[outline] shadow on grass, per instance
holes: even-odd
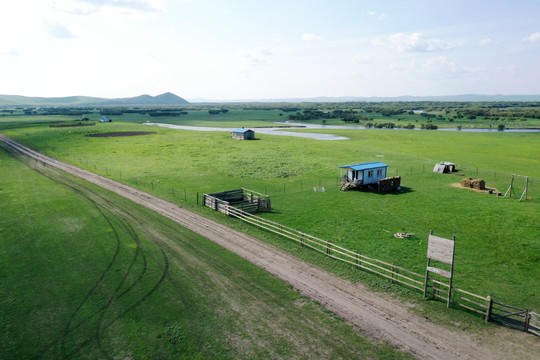
[[[401,185],[400,190],[389,192],[383,193],[379,193],[377,188],[375,187],[366,187],[348,190],[351,191],[356,191],[361,192],[372,193],[382,195],[395,195],[393,196],[399,195],[403,195],[409,193],[414,192],[413,188],[402,186]]]

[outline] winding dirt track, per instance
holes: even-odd
[[[0,140],[24,155],[88,181],[118,194],[150,209],[207,238],[237,254],[293,285],[301,294],[318,301],[328,309],[354,326],[361,335],[373,340],[386,342],[421,359],[502,359],[513,358],[515,354],[494,353],[490,349],[474,342],[471,338],[429,322],[420,316],[411,313],[397,302],[367,290],[362,285],[354,284],[330,274],[244,234],[181,208],[176,205],[136,189],[74,166],[50,158],[21,145],[0,134]]]

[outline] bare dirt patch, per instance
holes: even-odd
[[[86,136],[91,137],[116,137],[135,136],[155,134],[156,134],[156,132],[148,131],[131,131],[127,132],[111,132],[107,133],[91,134],[86,135]]]

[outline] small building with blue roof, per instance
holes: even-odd
[[[342,173],[342,181],[345,183],[350,183],[352,186],[357,187],[364,185],[373,184],[378,182],[378,181],[387,177],[387,169],[389,165],[381,162],[369,162],[371,163],[366,163],[350,165],[340,166],[340,169],[346,169],[346,173],[344,177]]]
[[[246,129],[242,127],[242,128],[233,129],[232,134],[232,138],[240,140],[254,140],[255,138],[255,133],[254,131],[250,129]]]

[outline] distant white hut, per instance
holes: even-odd
[[[113,121],[109,118],[105,116],[101,116],[100,118],[100,122],[111,122]]]
[[[240,140],[254,140],[255,138],[255,133],[252,129],[236,128],[238,129],[233,129],[232,134],[232,138]]]
[[[436,164],[435,165],[433,171],[433,172],[440,173],[446,173],[455,172],[456,170],[456,166],[454,163],[448,162],[441,162]]]

